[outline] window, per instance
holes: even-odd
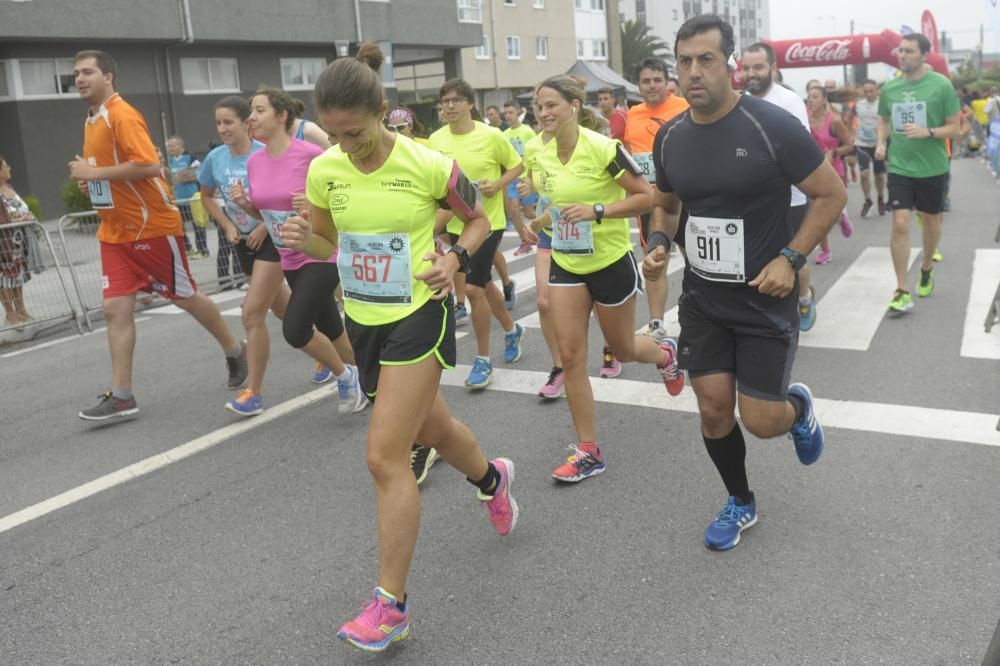
[[[475,55],[476,59],[490,59],[491,55],[488,35],[484,33],[482,43],[481,45],[475,48]]]
[[[581,10],[587,8],[589,5],[589,0],[575,0],[575,8]]]
[[[320,74],[327,65],[325,58],[282,58],[280,61],[282,88],[286,90],[312,90]]]
[[[473,23],[482,23],[482,0],[457,0],[458,12],[458,19],[460,22]]]
[[[591,0],[591,9],[597,11],[604,11],[605,7],[605,0]]]
[[[237,60],[229,58],[180,58],[182,85],[185,94],[228,92],[238,93],[240,89]]]
[[[606,40],[594,40],[594,59],[607,59],[607,44]]]
[[[577,58],[583,58],[587,56],[587,40],[577,40]]]
[[[546,60],[548,57],[547,41],[547,37],[536,37],[536,59],[542,60]]]
[[[506,36],[507,52],[507,59],[521,59],[520,40],[519,36]]]
[[[533,8],[542,9],[544,8],[544,0],[533,0]]]
[[[504,5],[507,6],[516,6],[517,3],[516,0],[504,0]]]
[[[38,97],[42,96],[53,97],[76,97],[78,92],[75,86],[75,78],[73,74],[74,61],[70,59],[25,59],[16,62],[21,83],[21,92],[24,97]]]

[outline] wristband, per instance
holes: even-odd
[[[657,230],[652,232],[646,242],[646,247],[647,253],[653,251],[657,247],[663,247],[669,253],[672,244],[669,238],[665,232]]]

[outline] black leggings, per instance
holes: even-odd
[[[287,343],[298,350],[308,344],[314,334],[313,325],[333,342],[344,333],[344,325],[337,307],[334,294],[339,282],[339,273],[335,263],[309,263],[296,270],[283,272],[292,290],[283,322],[283,333]]]

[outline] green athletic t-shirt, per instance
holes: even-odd
[[[960,101],[950,80],[939,73],[928,71],[924,76],[914,82],[898,77],[884,84],[879,100],[878,115],[889,120],[891,132],[891,140],[888,151],[888,172],[917,179],[937,176],[947,173],[950,167],[944,139],[934,138],[909,139],[902,133],[902,125],[911,123],[924,127],[938,128],[944,125],[946,118],[960,112]]]
[[[424,255],[434,253],[434,223],[439,201],[444,200],[454,160],[398,134],[395,143],[385,163],[369,175],[359,171],[339,146],[333,146],[312,161],[308,170],[306,193],[310,204],[329,210],[337,228],[340,251],[338,266],[344,291],[346,314],[357,323],[373,327],[401,320],[421,307],[431,298],[432,292],[424,282],[412,277],[428,269],[432,263],[423,260]]]
[[[624,171],[619,169],[613,175],[608,171],[615,159],[620,142],[580,126],[577,144],[567,164],[559,161],[556,141],[549,141],[536,153],[529,151],[532,160],[531,175],[534,187],[541,198],[547,198],[553,206],[561,209],[571,204],[593,205],[600,202],[606,206],[626,198],[626,193],[618,181]],[[618,260],[632,249],[628,218],[606,218],[599,224],[594,221],[571,225],[553,220],[553,235],[552,258],[563,269],[576,274],[588,274],[601,270]],[[560,239],[564,239],[565,247],[561,247]]]
[[[429,139],[430,146],[456,161],[467,178],[474,183],[483,180],[495,181],[501,177],[501,169],[512,169],[521,164],[522,160],[501,131],[478,121],[474,121],[474,129],[466,134],[457,135],[452,133],[450,126],[446,125],[432,134]],[[483,207],[490,224],[491,231],[500,230],[506,228],[506,219],[504,207],[504,192],[499,192],[491,197],[483,196]],[[447,232],[460,235],[464,224],[454,217],[447,223]]]
[[[535,137],[535,133],[529,125],[522,124],[515,128],[509,128],[503,131],[503,133],[518,154],[523,158],[525,154],[525,147],[531,139]]]

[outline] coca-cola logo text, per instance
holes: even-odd
[[[817,44],[803,46],[801,42],[796,42],[787,48],[785,55],[786,63],[807,62],[836,62],[846,60],[850,57],[851,39],[841,40],[833,39]]]

